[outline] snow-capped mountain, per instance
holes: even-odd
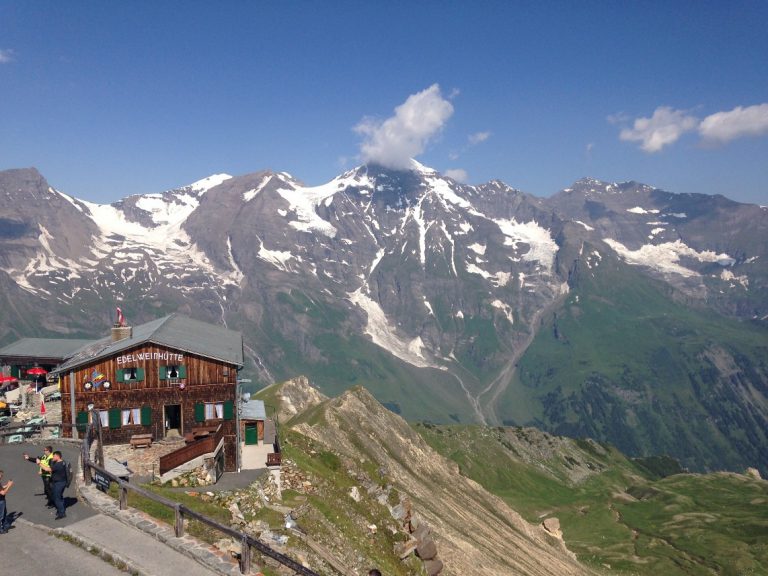
[[[0,252],[4,341],[33,333],[100,335],[112,321],[113,307],[119,303],[136,324],[175,309],[243,331],[253,374],[263,382],[305,373],[333,394],[355,383],[365,383],[387,406],[411,418],[524,424],[542,417],[507,409],[513,398],[522,398],[517,364],[546,323],[600,267],[613,266],[661,287],[665,299],[764,325],[768,314],[768,209],[703,195],[676,195],[633,182],[614,184],[585,179],[547,199],[535,198],[496,180],[479,186],[462,185],[414,161],[410,171],[392,171],[371,164],[355,168],[320,186],[307,187],[287,173],[261,172],[236,177],[220,174],[164,193],[132,196],[111,205],[90,204],[55,189],[34,169],[0,171]]]

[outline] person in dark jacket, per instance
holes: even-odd
[[[12,486],[14,482],[9,480],[6,484],[2,484],[3,471],[0,469],[0,534],[6,533],[8,529],[6,525],[6,515],[7,511],[6,504],[6,495]]]
[[[40,464],[42,470],[50,472],[51,476],[51,484],[54,503],[56,510],[55,520],[66,518],[64,499],[63,493],[66,486],[67,475],[66,470],[66,463],[62,460],[62,456],[61,452],[57,450],[53,454],[52,458],[49,464]]]

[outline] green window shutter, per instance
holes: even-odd
[[[194,407],[194,414],[196,422],[203,422],[205,419],[205,405],[201,403],[196,403]]]
[[[108,412],[108,418],[109,428],[112,429],[120,428],[122,420],[121,415],[122,411],[118,408],[110,408]]]
[[[159,378],[161,381],[167,379],[167,367],[165,366],[160,366],[159,369]]]
[[[144,369],[142,368],[137,368],[136,371],[136,380],[139,381],[143,381],[144,379]]]
[[[121,383],[125,382],[124,373],[124,369],[118,369],[116,372],[116,381]]]
[[[179,378],[182,379],[186,378],[187,376],[186,370],[186,366],[180,365],[182,366],[178,366]]]
[[[229,420],[233,419],[234,415],[234,408],[232,400],[228,400],[223,403],[223,417],[225,420]]]
[[[150,426],[152,423],[152,419],[151,415],[152,411],[150,406],[146,405],[141,407],[140,416],[140,422],[142,426]]]
[[[82,411],[77,413],[76,418],[76,427],[79,432],[84,432],[86,428],[88,421],[88,412]]]

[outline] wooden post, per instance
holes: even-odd
[[[77,429],[76,422],[76,415],[75,408],[76,410],[75,393],[75,375],[74,371],[70,371],[69,376],[69,384],[70,404],[72,431],[72,439],[79,439],[79,433]]]
[[[127,502],[128,488],[121,483],[120,487],[119,510],[126,510],[128,506],[127,507]]]
[[[84,482],[86,486],[90,486],[92,482],[92,471],[90,467],[90,462],[85,462],[83,465],[83,470]]]
[[[180,504],[177,503],[174,507],[175,513],[175,525],[174,525],[176,537],[182,537],[184,534],[184,522],[183,515]]]
[[[97,459],[99,467],[105,468],[104,456],[103,449],[103,438],[101,420],[100,415],[100,411],[96,409],[95,413],[97,418],[96,426],[98,434],[98,442]]]
[[[241,574],[249,574],[251,569],[251,550],[248,541],[247,535],[243,534],[241,540],[240,570]]]

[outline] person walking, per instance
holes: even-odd
[[[8,530],[6,523],[7,508],[6,503],[6,495],[13,485],[13,481],[11,480],[4,484],[2,482],[4,472],[0,469],[0,534],[5,534]]]
[[[42,479],[44,492],[47,501],[46,503],[47,507],[52,508],[54,505],[51,482],[51,473],[44,470],[42,466],[44,464],[49,465],[53,455],[53,450],[52,446],[45,446],[43,455],[36,458],[32,458],[25,452],[23,456],[27,461],[36,463],[39,467],[39,471],[38,472]]]
[[[49,464],[41,464],[41,468],[51,474],[51,483],[53,499],[56,510],[55,520],[66,518],[64,498],[63,494],[66,487],[67,479],[66,463],[63,461],[61,452],[57,450],[53,454]]]

